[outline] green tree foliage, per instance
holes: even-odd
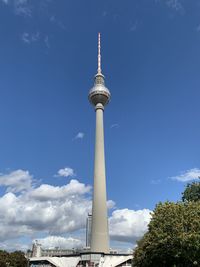
[[[3,267],[8,267],[6,263],[5,262],[5,261],[0,260],[0,266]]]
[[[5,251],[0,250],[0,266],[5,267],[6,266],[7,267],[6,263],[10,262],[9,261],[9,253]]]
[[[181,267],[200,266],[200,202],[198,202],[172,203],[168,202],[164,203],[159,203],[156,207],[152,215],[152,218],[148,228],[148,232],[144,236],[138,243],[138,246],[134,253],[134,259],[133,266],[140,267]]]
[[[27,260],[24,256],[24,253],[20,251],[16,251],[12,253],[10,253],[10,260],[11,264],[10,265],[14,267],[27,267]]]
[[[20,251],[16,251],[11,253],[9,253],[5,251],[0,251],[0,267],[27,267],[27,260],[24,255],[24,253]]]
[[[182,195],[182,200],[185,201],[200,201],[200,181],[196,182],[194,182],[190,184],[187,185],[185,190]]]

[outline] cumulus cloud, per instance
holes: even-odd
[[[79,132],[74,138],[75,139],[83,139],[85,134],[83,132]]]
[[[91,188],[91,187],[79,182],[80,181],[74,180],[72,179],[69,183],[69,184],[59,187],[60,186],[54,186],[46,184],[43,184],[39,187],[31,191],[29,194],[31,197],[40,201],[43,201],[55,199],[60,199],[67,198],[71,196],[79,195],[83,195],[90,192]]]
[[[41,201],[28,195],[21,196],[17,197],[12,193],[8,193],[0,199],[0,241],[2,241],[26,235],[28,236],[42,232],[53,235],[70,233],[77,230],[83,229],[85,226],[85,222],[87,214],[91,211],[91,201],[85,197],[77,195],[72,195],[67,197],[67,199],[52,199],[52,198]]]
[[[8,173],[10,174],[0,174],[0,186],[4,186],[7,187],[7,192],[16,192],[14,193],[20,192],[26,190],[30,190],[32,185],[32,180],[33,178],[28,171],[20,170],[20,169],[15,171]]]
[[[171,177],[170,178],[170,179],[175,180],[182,182],[188,182],[199,178],[200,176],[200,169],[196,168],[192,168],[194,169],[190,169],[183,172],[179,175]]]
[[[59,169],[56,175],[56,176],[65,177],[70,177],[75,175],[75,174],[73,169],[69,167],[66,167],[62,169]]]
[[[17,170],[5,175],[1,175],[0,180],[0,185],[7,187],[7,193],[0,197],[0,242],[26,235],[28,236],[42,232],[53,235],[70,233],[77,230],[83,229],[85,226],[85,221],[88,213],[91,212],[91,186],[86,185],[76,180],[71,180],[68,184],[61,186],[54,186],[46,184],[43,184],[35,188],[31,187],[32,181],[32,177],[28,171]]]
[[[110,234],[112,239],[114,240],[126,242],[135,243],[135,241],[141,238],[147,230],[147,227],[150,221],[151,217],[151,211],[147,209],[139,210],[136,211],[127,209],[118,209],[120,210],[115,210],[109,220],[110,228]]]
[[[70,237],[65,238],[67,237],[55,236],[48,236],[46,237],[41,239],[37,239],[38,243],[42,245],[42,248],[51,249],[55,248],[56,247],[63,248],[61,249],[66,249],[79,248],[84,246],[83,242],[79,239],[74,238]]]
[[[73,179],[63,186],[55,186],[47,184],[42,184],[36,187],[32,187],[33,179],[28,171],[17,170],[5,175],[1,174],[0,179],[0,186],[7,186],[7,192],[0,197],[0,247],[4,244],[11,244],[13,239],[15,244],[19,244],[19,238],[23,237],[44,236],[45,238],[40,239],[40,243],[45,246],[58,246],[67,248],[74,247],[78,247],[83,245],[81,240],[75,238],[67,237],[66,236],[79,233],[79,231],[85,229],[87,214],[91,212],[92,203],[91,198],[91,186],[81,183],[77,180]],[[144,234],[150,219],[150,211],[145,209],[136,211],[127,209],[115,209],[109,219],[111,239],[122,242],[131,242],[131,245]],[[107,203],[108,208],[116,207],[114,201],[110,200]]]

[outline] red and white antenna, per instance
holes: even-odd
[[[101,71],[101,36],[99,32],[98,34],[98,68],[97,72],[98,74],[102,74]]]

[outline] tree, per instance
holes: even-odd
[[[0,251],[0,266],[3,267],[7,267],[7,266],[6,262],[7,264],[9,260],[9,253],[5,251],[1,250]]]
[[[0,266],[3,267],[7,267],[7,266],[6,262],[0,259]]]
[[[17,251],[9,253],[5,251],[1,251],[0,249],[0,267],[6,267],[10,266],[15,267],[27,267],[27,260],[24,255],[24,253],[20,251]]]
[[[200,266],[200,202],[190,202],[182,203],[184,202],[175,203],[167,202],[165,203],[159,203],[156,207],[152,215],[152,218],[148,227],[148,231],[138,243],[138,246],[134,253],[134,259],[133,266],[140,267],[155,267],[159,266],[166,267],[181,267]]]
[[[15,252],[10,253],[10,266],[17,267],[27,267],[27,259],[25,257],[23,252],[19,251],[15,251]]]
[[[196,182],[195,182],[188,184],[187,185],[185,190],[182,194],[182,199],[184,202],[187,201],[200,201],[200,181]]]

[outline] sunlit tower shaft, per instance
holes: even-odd
[[[105,157],[104,148],[104,128],[103,117],[104,109],[105,105],[109,102],[111,96],[109,90],[105,86],[104,76],[101,71],[101,61],[100,32],[98,38],[98,68],[97,73],[95,77],[94,87],[90,90],[89,95],[89,99],[91,103],[95,106],[96,116],[96,126],[95,149],[94,174],[93,202],[92,209],[92,219],[91,242],[91,252],[98,252],[109,253],[109,234],[108,227],[107,208],[106,185]]]

